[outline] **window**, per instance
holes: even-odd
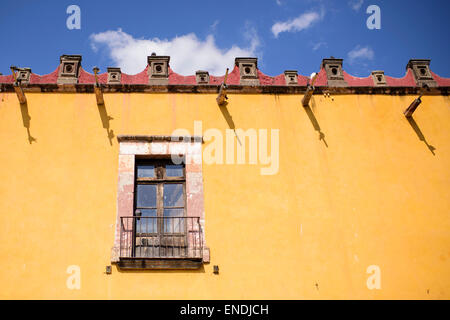
[[[122,269],[196,269],[210,261],[209,249],[205,244],[202,163],[201,159],[202,147],[202,138],[197,136],[191,137],[169,136],[137,136],[119,135],[117,138],[119,142],[117,213],[114,243],[110,261]],[[172,154],[181,155],[184,160],[181,164],[174,164],[171,159]]]
[[[187,238],[188,225],[196,222],[186,216],[186,204],[185,171],[184,165],[176,165],[169,160],[140,160],[136,161],[135,206],[135,235],[133,253],[133,257],[145,257],[154,258],[158,257],[179,258],[189,256]]]

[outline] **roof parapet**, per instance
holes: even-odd
[[[60,65],[59,69],[58,74],[57,84],[74,84],[78,83],[79,71],[81,65],[82,55],[62,55],[60,58]]]
[[[29,83],[32,71],[31,72],[31,68],[17,68],[16,70],[18,71],[17,76],[17,81],[21,83],[21,84],[25,84]]]
[[[437,85],[436,81],[433,78],[429,68],[431,60],[427,59],[410,59],[406,67],[406,70],[411,69],[413,73],[416,84],[421,87],[426,84],[429,87],[436,87]]]
[[[322,60],[321,68],[325,69],[327,78],[327,82],[328,86],[333,87],[343,87],[348,86],[347,82],[344,80],[343,67],[343,59],[339,59],[333,57],[329,58],[326,58]]]
[[[199,71],[196,71],[196,83],[199,84],[208,84],[210,80],[209,73],[208,71],[201,70],[197,70]]]
[[[120,84],[121,82],[121,69],[117,67],[108,67],[107,69],[108,75],[107,80],[107,84]]]
[[[240,84],[243,85],[252,85],[250,86],[260,85],[258,76],[257,63],[257,58],[251,57],[235,57],[235,65],[239,68],[240,78]]]
[[[366,77],[355,77],[343,71],[343,60],[332,57],[322,59],[321,70],[315,87],[351,87],[417,87],[421,88],[425,85],[431,88],[436,87],[450,87],[450,78],[441,77],[430,71],[430,59],[410,59],[406,67],[407,71],[405,76],[398,78],[385,75],[383,71],[376,70]],[[194,75],[181,75],[170,69],[170,56],[159,56],[154,53],[147,57],[147,67],[139,73],[135,74],[122,73],[120,68],[109,67],[103,74],[99,74],[96,82],[100,84],[117,86],[122,85],[138,85],[157,86],[178,85],[202,85],[202,90],[206,90],[207,85],[220,85],[223,81],[223,75],[210,75],[207,70],[197,70]],[[270,86],[277,87],[306,87],[308,77],[301,75],[295,70],[286,70],[281,74],[274,76],[266,75],[258,69],[256,57],[236,57],[235,66],[230,75],[226,85],[233,86],[239,85],[247,87],[266,87]],[[70,84],[94,84],[94,75],[87,72],[81,67],[82,55],[62,55],[57,69],[47,75],[38,75],[32,72],[30,68],[18,68],[18,79],[25,87],[55,84],[61,85]],[[11,84],[15,81],[11,75],[0,75],[0,84]],[[141,86],[139,90],[143,90]]]
[[[375,70],[374,72],[373,70],[371,74],[374,82],[375,87],[376,86],[387,86],[387,84],[386,79],[384,75],[384,71],[380,70]]]
[[[285,70],[284,73],[285,77],[286,85],[298,85],[298,71],[296,70]]]
[[[169,72],[168,70],[169,66],[170,56],[157,56],[154,52],[149,56],[147,57],[148,67],[148,85],[166,85],[170,82],[168,80]]]

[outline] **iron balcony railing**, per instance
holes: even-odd
[[[202,232],[199,217],[143,217],[132,216],[128,217],[121,217],[120,240],[120,258],[158,258],[169,259],[173,258],[186,259],[201,259],[203,255],[203,249]]]

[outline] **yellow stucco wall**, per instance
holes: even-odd
[[[211,262],[198,271],[154,271],[120,272],[114,265],[112,275],[105,274],[105,266],[109,265],[114,236],[117,201],[118,143],[115,136],[111,144],[93,94],[27,93],[28,105],[21,108],[14,93],[0,93],[0,299],[7,299],[118,299],[336,299],[383,299],[450,298],[450,98],[442,96],[425,96],[414,115],[416,130],[401,113],[416,96],[362,95],[313,96],[312,109],[326,141],[321,140],[301,102],[301,95],[283,95],[229,94],[228,111],[237,128],[280,129],[279,173],[269,176],[260,174],[261,165],[203,165],[207,246],[211,247]],[[203,121],[203,131],[209,128],[228,129],[228,123],[216,104],[214,94],[187,94],[111,93],[104,96],[110,127],[115,134],[171,134],[175,128],[186,128],[193,132],[195,119]],[[66,268],[77,264],[81,269],[81,290],[68,290]],[[369,275],[365,270],[371,265],[378,265],[381,271],[381,289],[369,290],[366,284]],[[29,111],[29,133],[36,141],[30,144],[22,115]],[[213,265],[219,265],[220,275],[213,275]]]

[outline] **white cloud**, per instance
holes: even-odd
[[[365,60],[372,60],[374,57],[374,52],[369,46],[363,47],[359,45],[358,45],[347,54],[350,63],[354,63],[357,59],[358,61]]]
[[[318,50],[321,47],[326,47],[327,45],[327,43],[325,42],[318,42],[314,44],[313,43],[312,50],[314,51]]]
[[[171,68],[177,73],[185,75],[194,75],[196,70],[206,70],[213,75],[222,75],[227,67],[233,67],[234,63],[234,58],[240,56],[254,56],[257,48],[260,44],[258,36],[254,28],[247,29],[243,34],[249,43],[248,47],[244,48],[234,45],[226,49],[222,49],[217,46],[213,35],[208,35],[205,40],[198,39],[194,33],[178,36],[171,39],[161,39],[157,38],[147,39],[137,39],[119,29],[117,31],[111,30],[90,35],[91,47],[96,52],[102,47],[106,49],[110,57],[117,66],[122,68],[123,72],[133,74],[140,72],[146,67],[146,57],[154,52],[158,55],[167,55],[171,56],[170,63]]]
[[[308,28],[312,26],[312,24],[322,19],[323,17],[323,11],[319,13],[320,12],[311,11],[313,12],[304,13],[297,17],[297,18],[282,22],[277,22],[272,26],[271,30],[275,37],[278,37],[279,33],[284,32],[288,32],[301,31]]]
[[[361,7],[364,1],[365,0],[350,0],[349,3],[350,6],[353,10],[358,11]]]
[[[277,5],[281,6],[282,4],[281,0],[276,0]]]

